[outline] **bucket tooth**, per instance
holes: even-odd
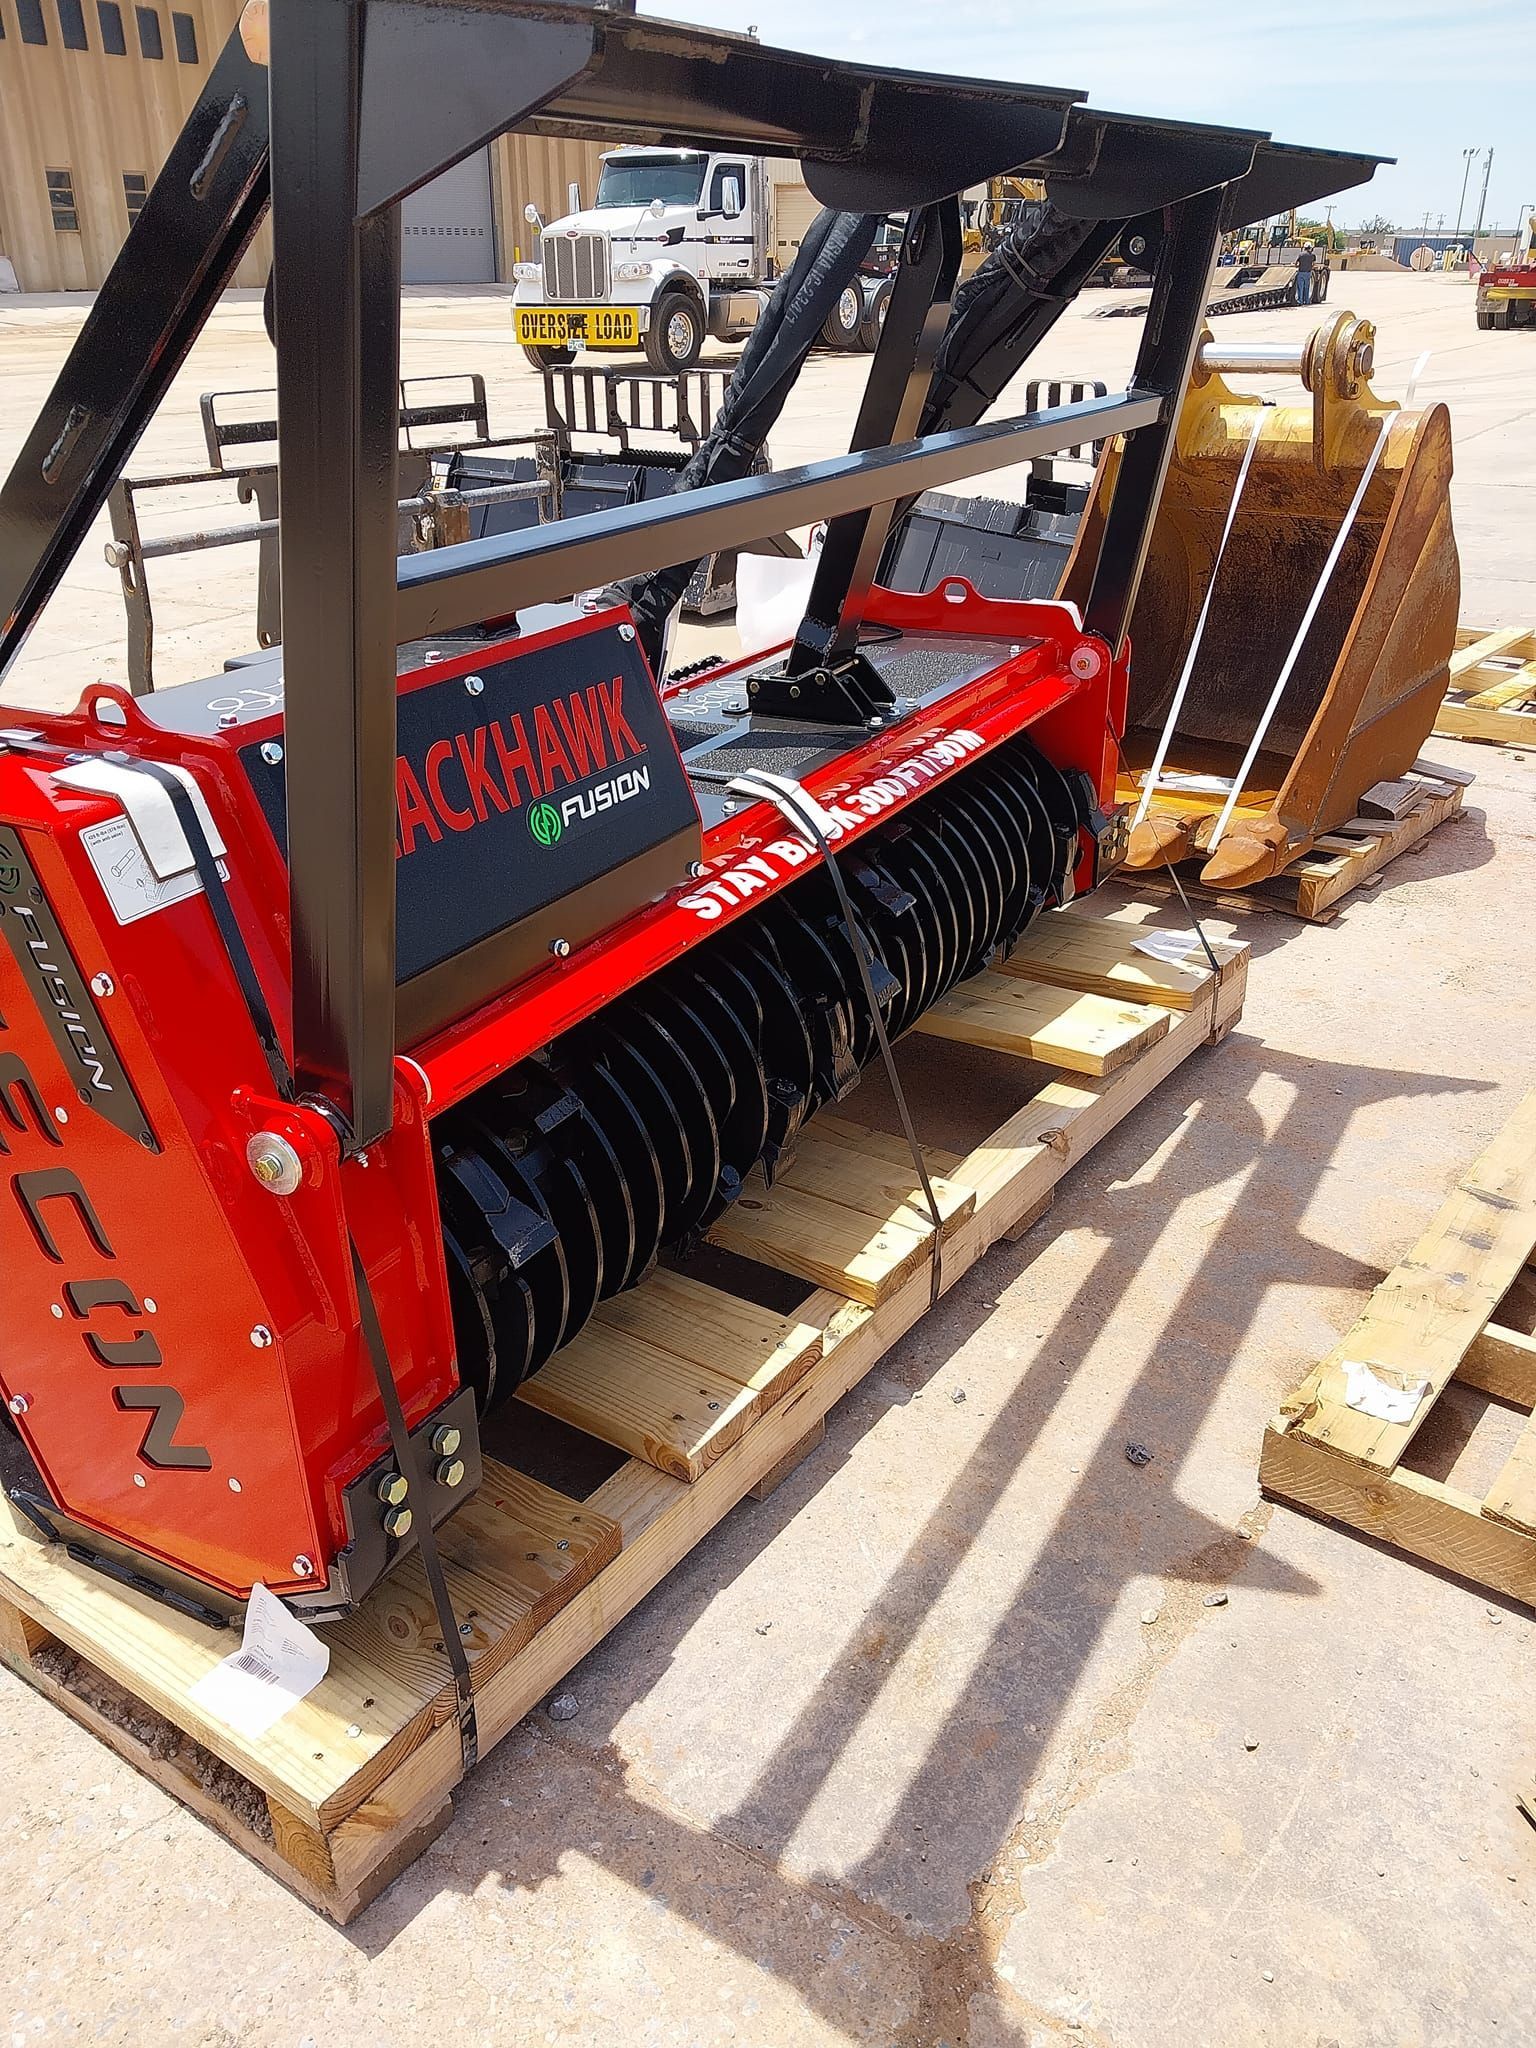
[[[1125,866],[1129,868],[1143,870],[1175,864],[1187,858],[1192,851],[1197,826],[1206,821],[1197,814],[1186,814],[1160,811],[1154,808],[1130,830]]]
[[[1241,821],[1225,834],[1202,868],[1200,879],[1205,886],[1218,889],[1236,889],[1251,886],[1279,872],[1291,856],[1292,848],[1287,830],[1277,819]]]

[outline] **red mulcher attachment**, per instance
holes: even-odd
[[[275,0],[272,93],[286,647],[142,699],[97,687],[70,716],[19,713],[0,730],[0,1226],[7,1284],[0,1361],[10,1499],[80,1557],[201,1612],[235,1610],[259,1581],[313,1619],[347,1613],[401,1554],[419,1547],[479,1483],[478,1423],[587,1322],[596,1304],[696,1241],[756,1173],[772,1181],[809,1115],[847,1093],[889,1038],[1121,858],[1125,822],[1112,799],[1128,681],[1124,634],[1223,218],[1296,185],[1296,164],[1257,138],[1086,115],[1061,93],[866,73],[626,16],[514,6],[451,17],[397,0],[374,66],[348,69],[374,6]],[[753,339],[713,435],[675,498],[395,561],[389,394],[396,388],[399,195],[482,138],[389,112],[427,73],[414,39],[430,31],[444,89],[504,74],[509,127],[536,72],[542,122],[579,135],[624,103],[626,125],[768,149],[796,137],[812,183],[848,211],[823,214]],[[0,659],[13,657],[228,273],[266,197],[268,74],[253,16],[220,60],[0,499]],[[960,580],[908,597],[870,584],[900,497],[1117,430],[1131,436],[1087,608],[985,599]],[[1161,305],[1129,392],[1052,412],[912,438],[938,391],[1001,382],[1130,218],[1156,246]],[[696,558],[823,517],[831,521],[807,617],[792,648],[656,683],[667,618]],[[757,446],[834,299],[888,211],[908,211],[902,258],[854,441],[861,452],[774,477],[749,475]],[[1025,165],[1052,182],[1035,288],[948,304],[959,264],[958,189]]]

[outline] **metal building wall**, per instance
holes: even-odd
[[[153,178],[241,11],[242,0],[134,0],[117,0],[127,54],[106,52],[97,0],[80,0],[87,49],[66,48],[58,0],[33,0],[48,39],[42,44],[23,41],[19,0],[0,0],[0,243],[24,292],[90,290],[102,283],[128,231],[123,174]],[[504,136],[492,145],[490,160],[498,279],[511,281],[513,262],[536,254],[536,239],[522,216],[530,200],[549,219],[566,212],[566,187],[575,179],[589,204],[598,182],[599,146],[539,136]],[[49,168],[70,172],[79,231],[55,228],[45,177]],[[261,286],[270,261],[270,232],[264,224],[235,274],[237,285]],[[158,19],[164,56],[157,61],[141,56],[136,13],[143,5]],[[199,60],[194,65],[178,61],[172,13],[189,15],[195,27]]]
[[[534,260],[537,255],[537,234],[523,218],[526,204],[535,203],[546,221],[566,213],[568,184],[579,181],[584,204],[591,205],[596,189],[602,145],[566,139],[523,134],[502,136],[492,148],[493,187],[498,227],[498,277],[510,281],[515,260]]]
[[[19,0],[0,0],[0,239],[23,291],[87,290],[102,282],[128,230],[123,174],[153,179],[239,14],[239,0],[119,0],[118,10],[127,54],[108,54],[97,0],[82,0],[79,13],[88,47],[82,50],[65,47],[65,24],[75,13],[55,0],[35,0],[47,41],[24,42]],[[45,180],[48,169],[70,172],[79,231],[56,229]],[[242,261],[235,282],[257,286],[265,279],[269,244],[265,227]],[[158,60],[141,55],[138,15],[142,8],[157,19],[163,54]],[[197,63],[178,60],[173,13],[190,17],[196,34]]]

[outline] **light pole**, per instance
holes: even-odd
[[[1477,153],[1474,147],[1462,150],[1464,162],[1464,175],[1456,222],[1455,235],[1459,241],[1464,215],[1465,202],[1471,167]]]
[[[1490,174],[1494,151],[1490,145],[1484,158],[1483,175],[1476,223],[1472,239],[1474,253],[1477,239],[1481,232]]]

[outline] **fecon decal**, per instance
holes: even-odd
[[[0,828],[0,923],[30,993],[59,1052],[76,1097],[148,1149],[159,1150],[144,1111],[108,1037],[94,1003],[16,833]]]

